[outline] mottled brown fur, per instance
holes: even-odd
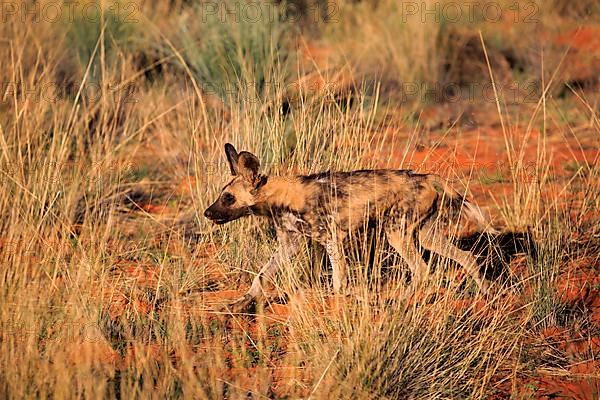
[[[382,220],[388,241],[398,252],[412,269],[414,281],[420,281],[426,276],[428,269],[415,244],[417,240],[422,246],[460,263],[484,291],[486,285],[479,273],[473,256],[453,246],[440,232],[438,226],[443,217],[455,216],[462,210],[466,216],[484,225],[485,220],[477,208],[444,182],[440,177],[430,174],[420,174],[407,170],[363,170],[348,172],[328,172],[305,176],[265,176],[258,173],[260,163],[255,156],[247,152],[237,153],[231,144],[225,147],[233,178],[223,189],[219,197],[205,212],[206,217],[219,224],[225,223],[247,215],[258,215],[272,219],[275,223],[279,244],[279,248],[256,277],[248,294],[236,304],[242,308],[262,293],[262,281],[271,278],[278,267],[296,253],[301,237],[312,238],[325,247],[332,265],[334,291],[340,292],[345,284],[344,261],[340,244],[346,235],[361,226],[368,219]]]

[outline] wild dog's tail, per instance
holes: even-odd
[[[449,207],[451,212],[454,214],[458,214],[462,213],[467,219],[476,223],[483,230],[490,233],[497,233],[499,232],[492,227],[489,219],[477,205],[467,200],[466,196],[461,194],[447,183],[445,179],[440,176],[431,173],[428,177],[429,181],[436,190],[436,191],[441,192],[445,198],[442,199],[442,203],[445,207]]]

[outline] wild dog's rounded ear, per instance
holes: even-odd
[[[238,173],[250,182],[254,184],[258,176],[258,172],[260,167],[260,162],[258,158],[253,154],[246,151],[241,151],[238,156]]]
[[[225,153],[230,167],[231,173],[231,174],[235,176],[239,174],[238,167],[238,159],[239,157],[237,152],[235,148],[232,144],[226,142],[225,147]]]

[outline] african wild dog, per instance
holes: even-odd
[[[333,290],[337,293],[343,289],[345,282],[345,269],[340,247],[343,238],[364,223],[367,218],[381,221],[387,240],[410,267],[414,281],[420,282],[429,270],[421,256],[416,244],[453,260],[463,266],[484,293],[487,288],[473,255],[456,247],[445,237],[439,226],[440,216],[455,214],[462,209],[465,216],[481,225],[485,225],[486,221],[479,209],[450,187],[438,176],[431,174],[420,174],[407,170],[361,170],[349,172],[327,172],[305,176],[267,176],[259,174],[260,163],[257,157],[247,151],[237,152],[233,145],[227,143],[224,148],[233,178],[222,190],[218,198],[203,214],[216,224],[223,224],[248,215],[266,216],[274,220],[279,245],[276,251],[254,279],[250,291],[233,305],[235,310],[243,309],[262,293],[262,282],[272,278],[278,267],[297,252],[302,237],[311,238],[324,246],[332,266]]]

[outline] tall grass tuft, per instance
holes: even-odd
[[[252,3],[252,7],[233,1],[224,1],[217,6],[218,12],[207,12],[204,4],[200,4],[184,13],[179,19],[176,42],[180,44],[184,63],[189,67],[205,92],[217,96],[227,103],[244,101],[259,102],[279,92],[293,70],[294,42],[294,25],[290,24],[277,4],[270,2],[260,2]]]

